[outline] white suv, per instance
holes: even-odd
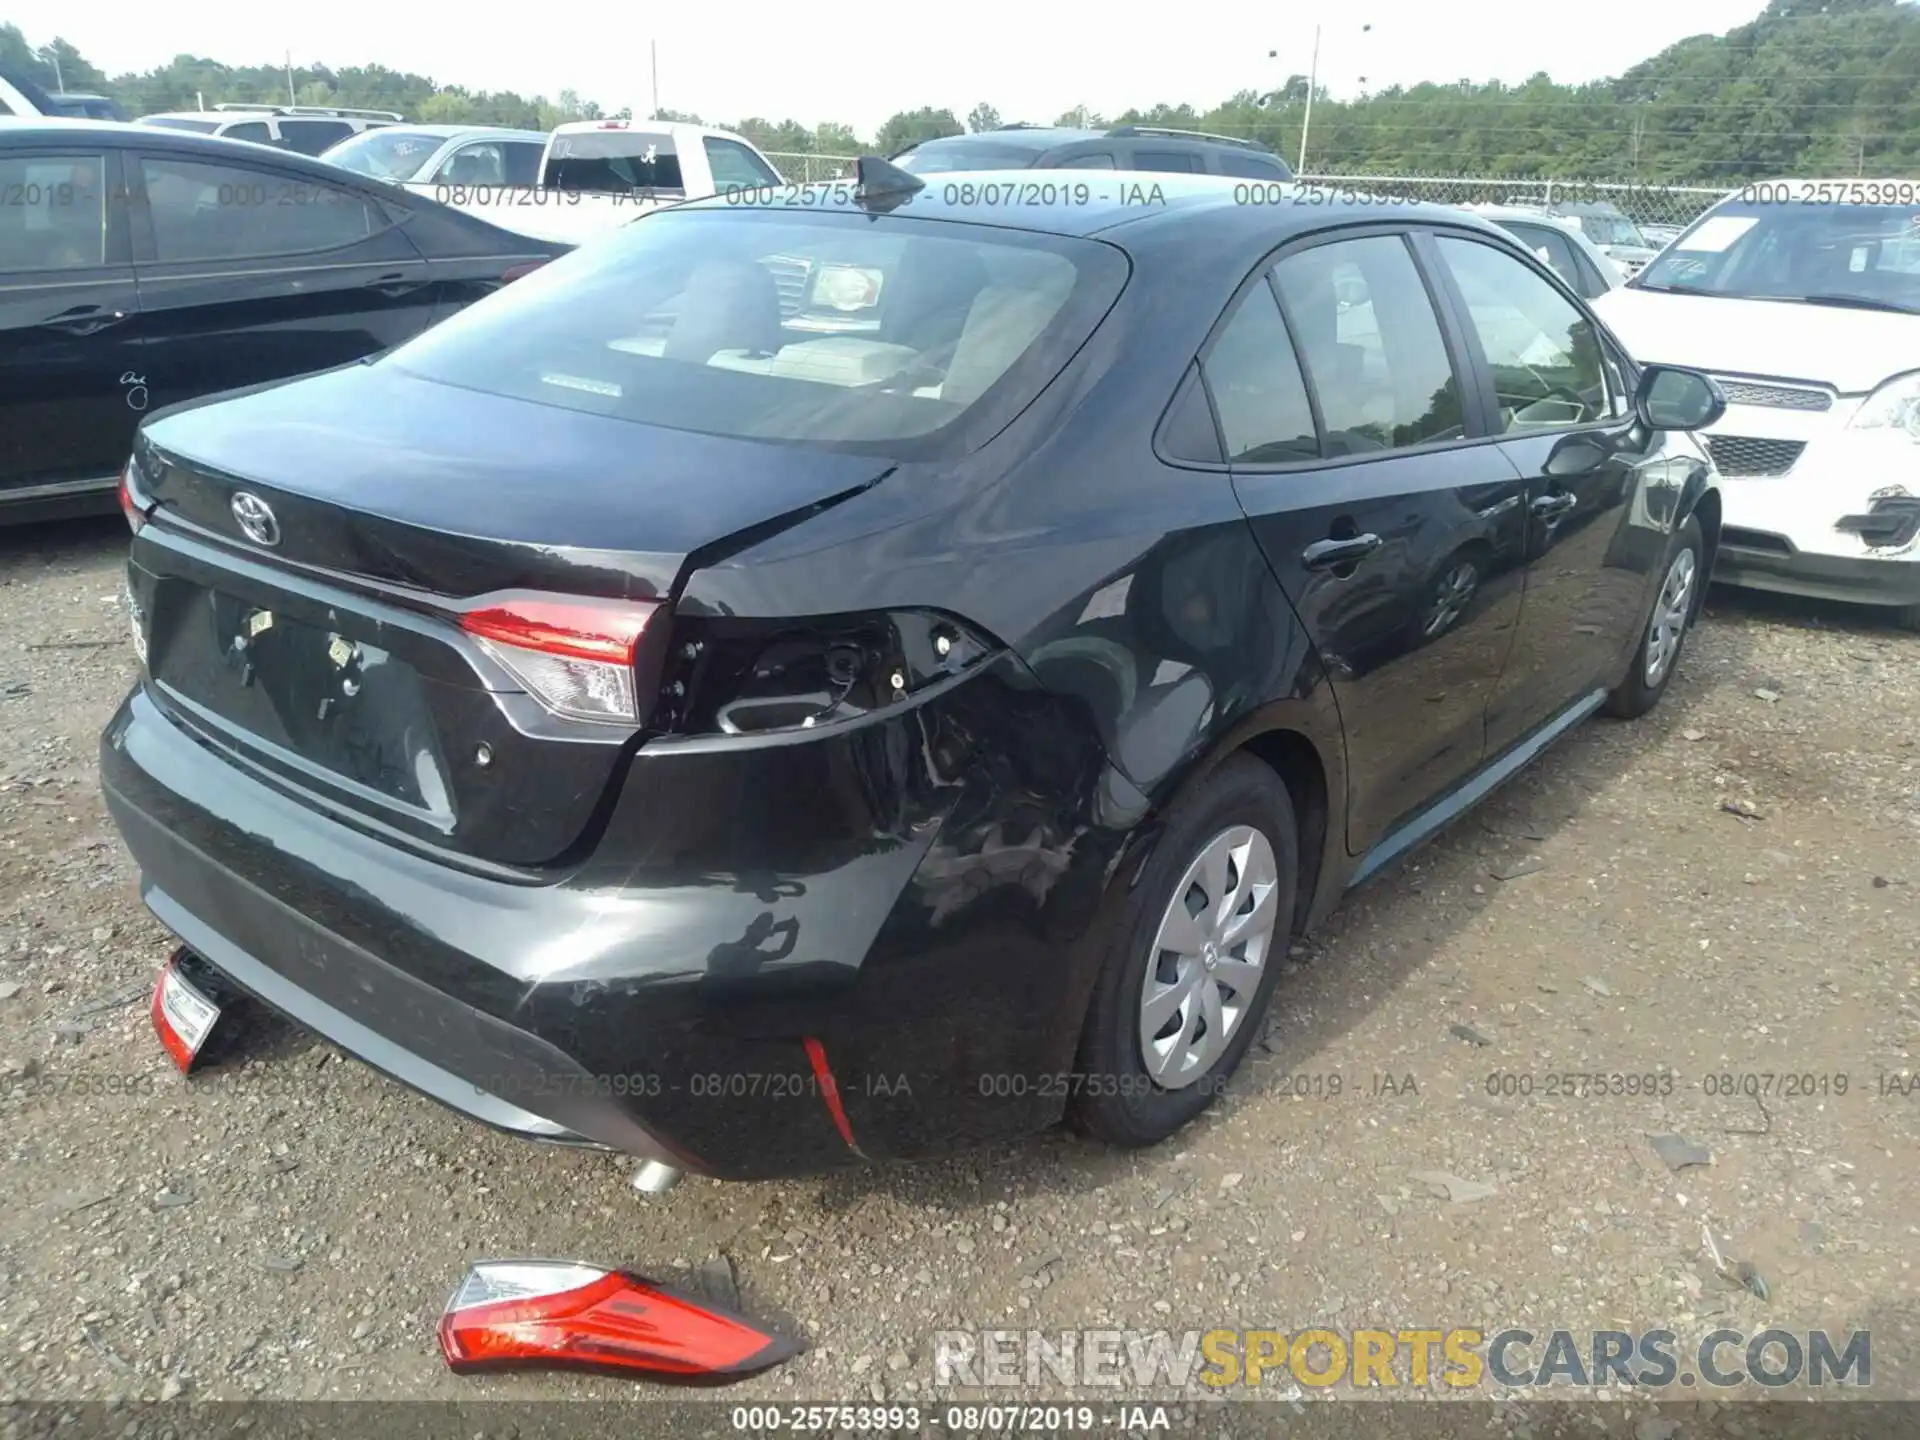
[[[1720,474],[1724,524],[1715,578],[1737,585],[1893,607],[1904,625],[1920,629],[1920,181],[1772,181],[1745,186],[1707,212],[1626,285],[1594,300],[1596,310],[1640,361],[1693,367],[1716,375],[1728,395],[1728,409],[1704,437]]]
[[[382,111],[326,107],[220,104],[211,110],[168,112],[139,116],[137,124],[189,131],[272,146],[316,157],[336,143],[369,129],[403,123],[400,114]]]

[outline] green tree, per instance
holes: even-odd
[[[975,133],[997,129],[1002,124],[1000,115],[996,108],[982,101],[970,111],[967,120],[967,128]]]
[[[965,133],[950,109],[925,107],[915,111],[898,113],[888,119],[881,127],[876,138],[876,150],[883,155],[890,156],[909,146],[926,140]]]

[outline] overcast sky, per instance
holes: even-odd
[[[1590,5],[1546,6],[1521,0],[1363,0],[1285,5],[1234,0],[1183,0],[1177,4],[1042,7],[1010,0],[894,5],[870,22],[871,7],[736,0],[705,4],[423,6],[377,0],[330,0],[295,6],[214,0],[179,6],[115,0],[6,0],[3,13],[36,46],[60,34],[109,74],[148,69],[184,51],[230,64],[275,63],[289,50],[296,64],[379,64],[474,88],[554,95],[568,87],[608,109],[651,109],[650,42],[659,45],[659,104],[713,118],[840,120],[870,136],[891,113],[931,103],[961,116],[984,100],[1008,120],[1048,121],[1076,104],[1109,114],[1162,101],[1207,107],[1240,89],[1279,84],[1288,73],[1308,71],[1316,21],[1322,24],[1320,79],[1336,96],[1395,83],[1496,79],[1517,83],[1540,69],[1565,82],[1609,76],[1691,34],[1722,32],[1757,16],[1763,0],[1605,0]]]

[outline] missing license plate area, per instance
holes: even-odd
[[[424,681],[413,668],[386,650],[292,618],[278,610],[217,591],[169,581],[180,588],[167,603],[174,618],[163,645],[151,642],[150,667],[163,686],[247,737],[404,805],[442,812],[449,808],[449,792]]]

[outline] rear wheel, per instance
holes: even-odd
[[[1069,1116],[1078,1129],[1112,1143],[1137,1147],[1161,1141],[1209,1106],[1259,1033],[1292,929],[1299,867],[1296,823],[1287,789],[1270,768],[1248,755],[1228,760],[1173,808],[1145,873],[1130,898],[1112,951],[1095,988],[1080,1046],[1080,1086]]]
[[[1659,701],[1675,671],[1688,629],[1699,607],[1701,591],[1705,583],[1704,542],[1697,516],[1689,516],[1675,533],[1654,605],[1627,677],[1607,698],[1605,712],[1618,718],[1636,718],[1651,710]]]
[[[1920,631],[1920,603],[1899,608],[1895,615],[1895,624],[1901,628],[1914,631]]]

